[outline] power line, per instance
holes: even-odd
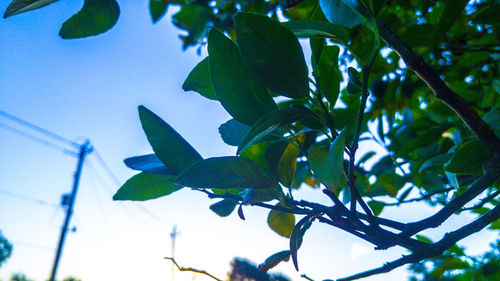
[[[53,247],[46,246],[33,243],[19,241],[13,240],[10,241],[15,245],[13,246],[23,246],[33,248],[37,248],[49,251],[53,251],[54,250]]]
[[[94,149],[95,155],[97,159],[108,175],[110,179],[112,179],[117,187],[119,187],[122,185],[120,181],[111,170],[104,160],[103,159],[97,150],[98,149]]]
[[[68,145],[72,146],[79,149],[80,145],[79,144],[61,136],[36,125],[20,118],[1,110],[0,111],[0,115],[4,116],[4,117],[20,124],[26,127],[28,127],[34,130],[51,138],[67,144]]]
[[[0,189],[0,194],[14,198],[31,202],[46,206],[55,207],[59,207],[59,205],[52,203],[39,199],[23,195]]]
[[[106,173],[109,179],[112,180],[116,187],[117,188],[121,187],[122,184],[115,174],[112,171],[106,163],[98,152],[94,147],[95,157]],[[139,209],[147,216],[161,224],[166,226],[168,223],[163,219],[159,217],[149,210],[149,209],[139,203],[134,205]],[[108,185],[104,184],[104,186],[111,196],[115,193]],[[121,206],[125,206],[121,201],[120,203]]]
[[[28,133],[10,126],[3,123],[0,123],[0,128],[2,128],[16,134],[41,144],[57,150],[61,151],[66,154],[75,155],[76,153],[65,148],[61,146],[43,139],[34,135]]]

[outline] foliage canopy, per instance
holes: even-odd
[[[212,199],[222,199],[209,208],[219,215],[228,217],[238,205],[238,215],[244,220],[243,207],[250,205],[270,209],[268,224],[275,232],[290,239],[290,249],[272,255],[261,267],[269,268],[290,258],[298,270],[298,251],[311,224],[321,222],[343,230],[371,243],[379,250],[402,245],[410,254],[377,268],[342,279],[351,280],[389,271],[403,265],[438,256],[464,238],[484,228],[496,229],[500,227],[500,208],[498,204],[500,165],[500,70],[500,1],[431,0],[270,0],[184,1],[150,0],[150,10],[153,22],[159,21],[171,5],[179,6],[180,10],[173,16],[173,23],[188,34],[181,36],[184,48],[207,45],[209,55],[192,70],[183,85],[183,89],[197,92],[203,97],[218,101],[233,118],[220,126],[219,131],[224,142],[237,148],[237,155],[205,159],[167,123],[144,106],[139,107],[141,123],[155,154],[126,158],[126,165],[141,172],[126,182],[114,196],[115,200],[149,200],[170,194],[185,186],[206,194]],[[60,34],[63,38],[85,37],[98,34],[112,27],[118,18],[119,8],[115,0],[85,0],[82,10],[63,24]],[[434,215],[414,222],[403,222],[385,219],[379,216],[383,210],[415,201],[423,201],[440,207]],[[474,216],[474,220],[448,233],[435,243],[418,234],[427,229],[438,227],[453,214]],[[5,13],[6,17],[50,4],[55,0],[14,0]],[[332,201],[331,207],[293,197],[297,188],[312,188]],[[377,145],[386,152],[378,161],[374,151],[359,153],[358,147]],[[307,39],[311,52],[311,64],[307,64],[298,38]]]

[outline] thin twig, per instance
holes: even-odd
[[[450,188],[443,188],[443,189],[431,192],[428,193],[422,196],[417,198],[413,198],[396,202],[390,203],[384,203],[385,206],[398,206],[402,204],[414,202],[417,202],[428,199],[437,194],[444,193],[454,190],[456,189],[452,187]]]
[[[180,267],[177,263],[174,258],[170,257],[165,257],[164,259],[170,260],[178,269],[180,271],[185,271],[197,273],[205,275],[217,281],[223,281],[223,279],[220,279],[209,273],[204,270],[200,270],[189,267],[188,268],[184,267]]]
[[[309,281],[315,281],[309,277],[305,274],[302,274],[301,277]]]
[[[498,190],[494,192],[482,199],[476,204],[470,207],[465,207],[460,210],[460,212],[470,210],[475,210],[481,208],[487,203],[489,202],[500,194],[500,190]]]

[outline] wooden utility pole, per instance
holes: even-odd
[[[58,246],[50,278],[49,281],[55,281],[58,266],[61,256],[66,236],[71,218],[73,212],[73,208],[79,184],[81,172],[83,167],[84,160],[86,155],[92,151],[89,141],[87,141],[80,146],[80,150],[78,156],[78,160],[76,170],[74,176],[73,185],[69,203],[67,207],[65,220],[61,230]]]
[[[175,224],[170,235],[172,244],[171,251],[171,256],[174,260],[175,256],[175,240],[178,234],[179,236],[180,232],[177,232],[177,229]],[[175,270],[174,265],[172,262],[171,273],[171,281],[174,281]]]

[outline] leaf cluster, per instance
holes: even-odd
[[[188,32],[182,39],[185,47],[207,45],[208,54],[191,72],[181,87],[218,103],[233,117],[218,128],[222,139],[228,145],[237,147],[236,155],[204,159],[174,128],[144,106],[139,107],[140,121],[155,154],[132,157],[125,160],[127,166],[140,172],[125,183],[114,196],[114,200],[147,200],[162,197],[186,187],[220,200],[209,207],[219,216],[229,216],[238,207],[237,215],[244,220],[244,207],[255,206],[269,209],[268,224],[276,233],[289,239],[290,247],[269,257],[260,267],[264,271],[290,258],[298,270],[298,252],[307,231],[313,223],[321,222],[348,232],[373,244],[378,250],[401,245],[411,253],[376,269],[354,275],[343,280],[352,280],[388,271],[402,265],[441,255],[458,241],[486,227],[498,230],[498,193],[500,170],[500,83],[499,70],[500,22],[495,13],[500,7],[499,1],[357,0],[334,0],[174,1],[150,0],[152,21],[157,22],[165,14],[168,5],[179,5],[181,10],[173,16],[174,25]],[[86,0],[83,9],[64,24],[61,33],[68,38],[94,35],[110,28],[115,23],[101,14],[105,10],[117,16],[115,0]],[[433,215],[414,222],[401,222],[378,216],[385,210],[418,200],[442,207]],[[437,227],[454,213],[478,214],[477,219],[450,232],[434,243],[423,242],[415,235],[426,229]],[[297,188],[311,188],[332,200],[332,207],[294,197]],[[33,9],[52,2],[14,0],[6,11],[7,16]],[[306,63],[303,47],[310,49],[310,64]],[[100,22],[88,20],[97,15]],[[358,147],[370,148],[359,152]]]

